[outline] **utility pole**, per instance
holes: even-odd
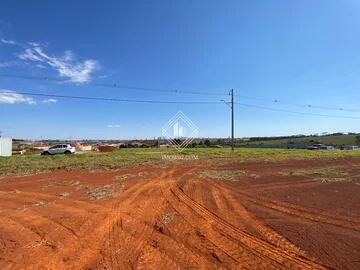
[[[232,88],[230,92],[231,98],[231,149],[233,153],[234,150],[234,92]]]
[[[231,147],[232,153],[234,150],[234,91],[232,88],[229,93],[230,97],[231,95],[231,100],[232,101],[228,102],[224,100],[220,100],[223,102],[231,108]]]

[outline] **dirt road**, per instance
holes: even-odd
[[[349,162],[325,162],[320,164],[292,162],[273,164],[230,164],[219,166],[211,164],[174,164],[161,168],[140,168],[101,172],[57,172],[26,176],[8,176],[0,179],[0,269],[329,269],[360,269],[360,186],[356,181],[360,174],[360,161]],[[289,170],[337,167],[346,165],[347,173],[342,179],[330,175],[327,180],[314,178],[306,174],[288,175]],[[244,172],[237,175],[218,174],[214,177],[205,175],[209,172]]]

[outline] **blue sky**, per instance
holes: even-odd
[[[187,1],[98,1],[12,1],[2,0],[0,6],[0,74],[58,78],[67,82],[59,82],[0,77],[0,129],[4,135],[20,138],[149,138],[161,136],[162,126],[180,109],[199,127],[199,137],[229,137],[230,110],[226,105],[142,104],[76,100],[58,98],[34,97],[18,93],[25,92],[52,94],[90,96],[128,99],[201,101],[217,101],[227,98],[228,89],[235,88],[237,102],[277,109],[308,113],[360,117],[360,112],[300,107],[282,103],[281,101],[337,107],[359,109],[360,61],[359,51],[360,39],[360,2],[355,0],[341,1],[323,0],[313,1],[239,1]],[[323,132],[359,132],[359,119],[352,119],[314,116],[280,112],[236,105],[235,109],[236,137],[318,133]],[[99,87],[93,84],[109,84],[113,83],[151,88],[176,89],[209,93],[224,93],[224,97],[140,91]],[[247,96],[270,100],[247,99],[240,96]]]

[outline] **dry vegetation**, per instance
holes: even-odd
[[[117,150],[111,153],[92,153],[70,155],[44,156],[37,155],[19,156],[15,156],[8,158],[0,157],[0,175],[5,175],[13,173],[23,175],[56,170],[91,170],[89,171],[116,169],[123,167],[133,167],[150,165],[155,167],[162,168],[173,161],[164,162],[161,155],[175,155],[180,154],[174,149],[136,149],[123,149]],[[230,157],[233,162],[248,162],[252,161],[271,162],[275,162],[283,160],[297,160],[320,159],[324,160],[345,158],[350,157],[360,157],[360,151],[342,151],[338,150],[332,151],[319,151],[276,149],[258,149],[236,148],[233,154],[228,148],[191,148],[186,150],[180,155],[196,155],[203,160],[215,161],[219,164],[228,162]]]
[[[118,196],[123,188],[124,188],[124,184],[121,182],[114,182],[116,183],[108,184],[103,186],[97,187],[92,189],[87,192],[88,197],[92,200],[102,200],[114,198]]]
[[[320,168],[304,169],[293,170],[280,172],[279,174],[286,176],[296,176],[307,177],[320,181],[324,183],[339,182],[346,182],[357,181],[351,177],[350,176],[348,170],[350,169],[346,167],[333,166],[329,166],[331,167]]]
[[[244,176],[246,175],[246,171],[242,170],[205,170],[207,171],[202,171],[197,173],[197,175],[203,178],[211,178],[219,180],[228,181],[237,181],[239,177]]]

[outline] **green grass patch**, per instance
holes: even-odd
[[[250,145],[257,145],[261,144],[270,145],[286,145],[291,146],[291,143],[306,144],[312,144],[316,142],[324,144],[337,145],[337,146],[346,145],[357,145],[356,135],[330,135],[326,136],[314,136],[295,138],[288,138],[269,140],[253,141],[243,142],[239,144],[243,146]]]
[[[338,150],[330,151],[325,150],[317,151],[286,149],[272,149],[238,148],[232,153],[229,148],[189,148],[179,154],[176,149],[144,148],[132,148],[130,149],[120,149],[110,153],[98,153],[94,152],[82,154],[46,156],[35,155],[4,157],[0,157],[0,175],[13,174],[17,174],[21,175],[58,170],[110,170],[125,167],[146,166],[150,166],[162,168],[173,162],[195,162],[191,160],[171,161],[162,159],[162,155],[197,155],[200,162],[205,160],[210,161],[215,161],[219,164],[223,163],[244,162],[273,162],[287,160],[329,159],[335,159],[353,157],[360,157],[360,151],[342,151]]]
[[[203,171],[196,173],[200,177],[208,179],[209,178],[225,181],[237,181],[239,177],[246,175],[246,171],[242,170],[205,170],[207,171]]]
[[[349,175],[349,173],[341,167],[326,167],[326,168],[306,169],[301,169],[287,172],[283,172],[281,173],[282,175],[293,176],[300,176],[321,177],[345,177]]]
[[[352,182],[352,180],[348,171],[343,167],[335,166],[333,167],[318,168],[312,169],[302,169],[291,171],[283,172],[279,173],[282,175],[289,176],[301,176],[310,177],[316,180],[320,181],[324,183],[341,182]]]

